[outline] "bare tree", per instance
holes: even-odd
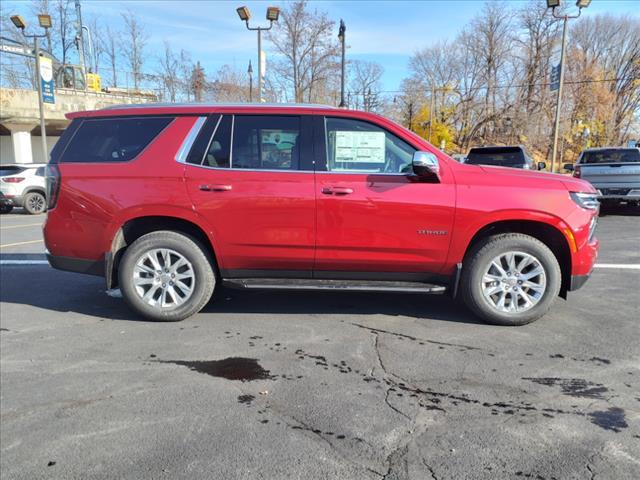
[[[206,78],[204,70],[198,61],[193,68],[191,75],[191,81],[190,83],[195,102],[202,102],[203,98],[203,94],[206,87]]]
[[[366,111],[370,111],[374,110],[380,106],[381,78],[384,72],[383,68],[379,63],[359,60],[355,60],[349,63],[350,89],[356,96],[356,101],[355,108],[362,108]]]
[[[329,19],[326,12],[310,11],[307,1],[297,1],[286,5],[281,14],[281,19],[274,27],[270,34],[270,38],[279,54],[283,57],[282,61],[276,63],[274,70],[279,79],[281,84],[290,90],[295,102],[309,102],[321,100],[322,95],[326,97],[328,88],[331,84],[331,77],[335,75],[338,68],[338,48],[337,37],[333,34],[335,23]]]
[[[231,102],[235,101],[246,102],[249,100],[249,86],[248,77],[246,73],[231,65],[225,64],[217,72],[214,80],[212,84],[213,96],[214,100],[220,102]]]
[[[144,50],[148,37],[143,27],[138,18],[131,10],[121,14],[125,27],[124,31],[126,38],[123,48],[124,54],[133,77],[134,87],[137,91],[142,75],[142,67],[144,60]]]
[[[169,42],[165,40],[164,43],[164,54],[160,57],[159,62],[161,68],[160,73],[164,89],[168,92],[169,99],[171,102],[175,102],[179,84],[178,72],[179,68],[179,60],[172,50]]]
[[[179,84],[188,102],[191,98],[191,76],[193,69],[193,65],[190,54],[182,48],[177,60],[178,62],[178,72]]]
[[[118,63],[120,50],[119,45],[120,32],[113,29],[108,25],[107,25],[100,39],[101,48],[108,60],[111,71],[111,82],[113,87],[117,88],[118,84]]]

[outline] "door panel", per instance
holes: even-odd
[[[449,182],[429,183],[420,180],[412,172],[411,161],[416,148],[399,136],[376,124],[355,119],[326,117],[320,129],[324,138],[323,148],[318,154],[321,171],[316,172],[317,224],[317,246],[314,276],[326,276],[328,271],[355,272],[393,272],[437,274],[445,263],[450,241],[455,202],[455,185]]]
[[[197,165],[187,163],[185,174],[187,188],[195,208],[212,226],[216,237],[217,257],[224,276],[243,276],[238,270],[288,270],[312,272],[315,243],[315,190],[312,158],[307,121],[304,117],[252,116],[234,116],[233,125],[223,117],[211,138],[202,160],[200,152],[194,162],[203,162]],[[228,148],[228,134],[233,136],[232,147]],[[229,128],[223,129],[225,121]]]
[[[415,272],[438,273],[446,259],[453,221],[454,185],[448,184],[420,183],[410,176],[392,175],[343,174],[327,172],[316,172],[317,184],[316,190],[318,209],[316,270],[391,272]],[[335,189],[347,189],[353,192],[345,194],[330,194],[321,192]]]

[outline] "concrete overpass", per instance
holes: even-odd
[[[48,161],[43,159],[40,144],[40,138],[39,113],[37,91],[21,89],[0,88],[0,163],[38,163]],[[50,151],[68,124],[65,114],[73,111],[101,109],[108,106],[120,104],[145,103],[156,100],[154,95],[148,94],[132,94],[125,91],[117,92],[95,92],[66,89],[55,89],[56,104],[44,104],[47,145]]]

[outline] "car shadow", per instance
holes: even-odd
[[[220,286],[201,314],[237,314],[308,315],[386,315],[429,320],[441,320],[460,323],[482,324],[458,302],[445,295],[349,292],[260,291],[236,290]],[[62,312],[71,312],[110,320],[147,321],[133,313],[127,306],[122,298],[114,298],[105,293],[104,279],[97,277],[71,273],[55,270],[46,265],[1,265],[0,270],[0,303],[28,305],[41,309]],[[2,260],[12,259],[10,254],[4,254]]]

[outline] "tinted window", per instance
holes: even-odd
[[[43,177],[44,175],[45,168],[44,167],[40,167],[36,170],[35,175],[38,176]]]
[[[4,176],[17,174],[25,170],[25,169],[20,167],[14,166],[0,166],[0,176]]]
[[[84,119],[62,155],[61,162],[120,162],[132,160],[174,119],[170,117],[142,117],[136,118]]]
[[[220,119],[220,115],[213,115],[208,118],[202,127],[187,157],[186,162],[192,164],[201,165],[212,135]]]
[[[232,124],[233,117],[229,115],[224,115],[221,119],[217,127],[209,145],[204,160],[203,165],[212,167],[223,168],[228,168],[230,165],[230,151]]]
[[[396,136],[377,126],[366,122],[351,119],[335,118],[326,118],[327,153],[328,171],[337,171],[371,173],[407,173],[412,171],[412,158],[416,149]]]
[[[605,150],[589,151],[585,151],[579,163],[583,164],[604,163],[633,163],[640,162],[640,151],[636,149],[603,149]]]
[[[499,166],[522,166],[527,163],[524,153],[519,147],[497,147],[495,148],[485,148],[471,149],[467,157],[467,161],[464,163],[475,164]]]
[[[300,136],[300,117],[270,116],[264,116],[235,116],[232,156],[232,168],[247,169],[295,170],[299,168],[300,146],[298,141]]]

